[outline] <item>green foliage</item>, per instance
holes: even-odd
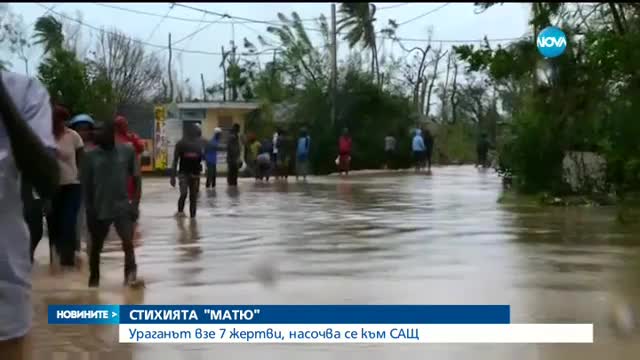
[[[499,91],[504,108],[510,113],[510,122],[500,134],[499,151],[499,168],[503,174],[515,176],[516,184],[525,191],[539,191],[564,192],[562,160],[566,151],[593,151],[606,156],[608,181],[618,193],[637,191],[640,187],[640,126],[636,119],[640,106],[636,100],[640,92],[640,73],[635,59],[640,55],[640,28],[632,24],[639,24],[640,18],[637,9],[627,4],[599,3],[600,10],[599,17],[580,17],[576,22],[564,3],[534,3],[532,7],[531,24],[535,32],[552,23],[559,24],[567,36],[569,46],[563,55],[554,59],[541,59],[532,40],[516,42],[505,48],[493,49],[487,44],[476,49],[471,46],[458,46],[455,50],[459,58],[467,62],[467,71],[486,74]],[[476,3],[481,10],[485,10],[496,3]],[[626,14],[623,20],[616,18],[615,12]]]
[[[64,37],[62,30],[62,24],[52,16],[45,16],[37,19],[35,26],[35,30],[36,32],[34,36],[36,40],[33,44],[38,44],[43,45],[45,54],[47,54],[53,50],[58,49],[63,47]]]
[[[338,139],[344,126],[349,128],[354,143],[352,164],[355,169],[363,169],[380,168],[384,161],[384,137],[390,134],[395,136],[398,141],[398,166],[409,167],[410,157],[409,132],[412,125],[410,105],[407,98],[380,89],[373,83],[368,75],[352,69],[347,72],[343,81],[339,83],[337,108],[338,116],[335,125],[331,123],[329,114],[331,110],[327,90],[312,86],[307,86],[294,97],[295,110],[292,117],[293,121],[286,126],[290,134],[296,137],[302,127],[306,127],[312,139],[311,158],[315,173],[322,174],[333,172],[337,169],[334,162],[338,149]]]
[[[434,149],[433,160],[440,164],[464,164],[475,163],[476,159],[475,146],[478,135],[475,125],[465,122],[459,122],[454,124],[443,124],[438,127],[437,131],[434,135]]]

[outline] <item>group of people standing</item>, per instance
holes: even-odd
[[[171,172],[170,184],[174,188],[178,177],[180,195],[178,200],[176,217],[185,217],[184,210],[187,198],[189,199],[189,214],[191,218],[195,218],[197,211],[197,201],[199,193],[201,172],[203,172],[202,163],[206,163],[206,189],[212,189],[216,187],[218,152],[226,151],[227,179],[227,184],[232,187],[236,187],[240,169],[246,164],[246,169],[255,176],[256,181],[268,180],[272,175],[277,179],[288,179],[295,155],[296,178],[302,177],[306,180],[309,170],[309,158],[311,139],[306,130],[302,129],[295,148],[291,139],[285,130],[278,128],[271,139],[258,140],[254,134],[249,134],[244,142],[240,135],[240,128],[239,124],[234,124],[225,142],[223,138],[224,134],[221,128],[215,128],[211,139],[207,140],[203,139],[199,124],[186,127],[183,138],[176,144]],[[244,162],[241,156],[244,143]]]
[[[271,139],[258,140],[254,134],[251,134],[247,137],[246,160],[249,172],[259,181],[268,181],[271,176],[277,179],[283,179],[287,180],[292,168],[295,167],[296,178],[298,181],[301,176],[305,181],[309,173],[309,157],[311,145],[311,139],[306,128],[302,128],[296,141],[294,141],[285,129],[277,128]]]
[[[46,218],[52,265],[59,264],[63,271],[73,269],[78,266],[78,254],[81,249],[81,238],[85,237],[89,257],[90,287],[97,287],[99,283],[100,253],[112,223],[121,239],[125,256],[125,283],[133,283],[137,279],[133,243],[141,190],[139,168],[140,155],[144,149],[144,144],[136,134],[128,130],[128,123],[125,117],[119,116],[98,128],[90,115],[81,114],[71,117],[69,110],[63,106],[54,104],[52,114],[54,144],[50,149],[59,167],[59,180],[55,191],[50,197],[43,199],[30,185],[27,178],[22,179],[22,193],[25,220],[29,228],[31,237],[31,261],[43,234],[43,214]]]

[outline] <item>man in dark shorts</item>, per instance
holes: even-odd
[[[197,209],[197,204],[200,180],[200,176],[202,169],[202,163],[204,154],[203,143],[199,135],[199,129],[194,126],[187,128],[185,136],[176,144],[175,149],[172,170],[172,176],[170,182],[171,186],[175,188],[175,176],[178,174],[180,195],[178,202],[178,210],[175,217],[185,217],[184,210],[187,195],[189,195],[190,214],[191,218],[195,218]]]
[[[112,223],[121,241],[125,257],[124,276],[124,285],[133,286],[138,284],[136,263],[133,242],[134,226],[139,214],[140,189],[141,183],[140,173],[134,150],[130,145],[115,143],[114,126],[113,121],[108,121],[96,131],[96,148],[86,154],[83,164],[81,174],[87,218],[87,224],[91,238],[89,267],[90,267],[89,287],[98,287],[100,279],[100,254]],[[134,185],[134,196],[130,201],[128,183],[132,177]]]

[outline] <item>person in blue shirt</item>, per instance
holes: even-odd
[[[420,129],[416,129],[414,137],[412,143],[412,147],[415,164],[415,169],[418,173],[423,167],[423,163],[425,158],[426,152],[426,147]]]
[[[296,180],[299,180],[299,177],[302,176],[305,182],[309,171],[309,155],[311,143],[310,137],[305,127],[301,131],[300,136],[297,143],[297,148],[296,155],[297,153],[296,170]]]
[[[205,149],[205,160],[207,169],[206,180],[206,188],[215,188],[216,184],[217,170],[217,151],[219,150],[222,131],[219,127],[214,130],[214,134],[211,140],[206,144]]]

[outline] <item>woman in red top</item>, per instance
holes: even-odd
[[[338,165],[340,174],[344,173],[348,175],[350,167],[352,147],[352,141],[351,137],[347,128],[344,128],[342,136],[339,139],[339,160]]]
[[[136,160],[139,161],[140,160],[140,156],[144,150],[144,142],[140,139],[138,135],[130,131],[129,132],[127,119],[123,116],[117,116],[114,123],[115,127],[115,139],[116,143],[131,144],[136,154]],[[134,199],[136,194],[134,194],[136,188],[134,182],[133,178],[130,178],[128,182],[128,187],[129,197],[132,201]]]

